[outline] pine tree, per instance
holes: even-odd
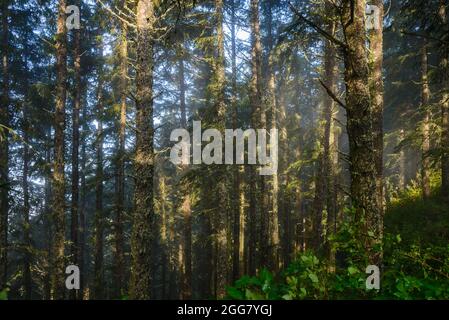
[[[65,274],[65,190],[64,163],[64,149],[65,113],[67,82],[67,62],[66,32],[65,16],[66,0],[59,0],[58,7],[57,23],[56,46],[56,69],[57,75],[56,98],[56,103],[54,121],[54,127],[55,131],[54,138],[54,164],[52,182],[52,193],[53,197],[52,210],[52,218],[54,226],[52,276],[52,293],[54,299],[63,299],[65,290],[64,280]]]
[[[148,299],[150,295],[151,248],[153,237],[154,210],[153,205],[153,175],[154,171],[153,136],[153,69],[154,65],[153,58],[153,36],[155,20],[154,6],[151,0],[138,0],[137,5],[137,49],[136,82],[136,150],[134,162],[135,180],[135,204],[131,245],[131,254],[132,258],[130,290],[130,298],[135,299]]]
[[[428,78],[428,62],[427,43],[428,42],[424,41],[421,51],[421,95],[421,106],[423,114],[422,127],[422,142],[421,173],[421,180],[423,195],[425,198],[430,197],[431,190],[430,189],[430,160],[429,155],[430,147],[430,108],[429,104],[430,100],[430,92]]]
[[[441,137],[443,151],[442,156],[442,161],[441,165],[442,169],[442,192],[445,197],[447,202],[449,203],[449,94],[448,90],[449,86],[449,46],[447,43],[447,31],[443,39],[445,42],[441,49],[440,64],[441,72],[443,73],[442,82],[444,89],[441,101],[442,119],[442,139]],[[449,26],[446,5],[444,0],[440,0],[439,5],[439,10],[438,12],[442,27],[443,30],[449,30]]]
[[[117,193],[116,198],[116,215],[114,228],[115,232],[115,278],[116,286],[115,296],[119,298],[122,294],[125,286],[124,263],[124,232],[123,227],[125,192],[125,149],[126,127],[127,104],[128,82],[128,43],[127,39],[128,33],[126,23],[122,22],[120,25],[121,29],[120,48],[120,91],[121,89],[120,104],[119,138],[116,168],[117,171],[116,176]]]
[[[81,80],[81,73],[80,30],[75,28],[73,37],[74,45],[73,55],[74,65],[74,96],[72,116],[72,155],[71,162],[72,166],[71,179],[71,255],[71,261],[74,265],[78,265],[79,261],[79,180],[79,152],[80,134],[79,130],[80,124],[81,96],[82,85]],[[76,293],[73,293],[72,297],[76,298]],[[78,5],[80,8],[80,4],[78,1]]]
[[[357,216],[360,221],[365,221],[369,236],[362,235],[361,239],[365,244],[370,256],[371,263],[376,264],[380,263],[381,252],[375,250],[376,245],[380,242],[383,230],[382,217],[382,211],[379,205],[378,191],[376,182],[377,172],[375,164],[374,138],[372,132],[374,126],[373,107],[371,103],[371,98],[369,85],[370,81],[370,72],[367,57],[367,52],[364,33],[359,31],[365,29],[364,16],[366,4],[364,0],[342,1],[342,21],[344,37],[347,41],[344,45],[344,57],[345,70],[344,74],[346,89],[347,133],[348,133],[350,154],[349,153],[351,184],[350,188],[353,204],[357,211]]]
[[[9,184],[8,171],[9,151],[8,134],[9,116],[9,30],[8,26],[9,6],[9,1],[3,1],[1,9],[2,17],[2,73],[3,73],[1,106],[0,113],[0,199],[0,290],[5,289],[7,282],[7,274],[8,262],[7,258],[8,236],[8,224],[9,202],[8,196]]]
[[[95,142],[96,158],[95,187],[95,206],[94,229],[94,280],[93,297],[96,299],[104,299],[104,236],[105,222],[103,200],[104,181],[103,148],[104,135],[103,128],[104,109],[103,92],[104,91],[103,84],[104,80],[103,67],[100,67],[98,74],[98,84],[96,101],[97,101],[96,113],[97,125]],[[101,43],[99,47],[99,54],[103,56],[103,44]]]

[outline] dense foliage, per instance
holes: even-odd
[[[443,204],[436,188],[432,198],[422,200],[419,188],[410,187],[398,197],[386,212],[386,226],[383,244],[383,264],[381,271],[380,290],[367,290],[365,282],[369,274],[365,273],[367,260],[365,248],[357,241],[355,236],[359,229],[353,222],[351,211],[347,211],[347,219],[336,236],[332,237],[329,241],[337,258],[332,262],[327,258],[318,256],[311,251],[304,252],[297,256],[295,260],[280,273],[274,274],[263,268],[256,277],[244,276],[228,289],[228,298],[235,299],[399,299],[449,299],[449,208]]]

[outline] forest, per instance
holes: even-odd
[[[368,300],[449,300],[449,0],[1,0],[0,177],[0,300]]]

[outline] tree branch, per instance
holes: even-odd
[[[347,110],[347,108],[346,106],[335,94],[321,79],[318,79],[320,83],[326,91],[331,98],[343,108],[346,110]]]
[[[400,33],[404,35],[412,36],[416,37],[423,38],[436,41],[441,43],[442,44],[448,45],[449,43],[449,42],[445,41],[435,37],[433,37],[429,35],[417,33],[405,31],[401,31]]]
[[[341,47],[341,49],[346,50],[348,47],[345,43],[339,40],[330,34],[312,21],[303,16],[289,1],[289,5],[294,14],[301,20],[303,21],[314,29],[328,40]]]

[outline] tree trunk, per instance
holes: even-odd
[[[349,141],[350,153],[349,157],[350,163],[351,187],[350,187],[353,205],[356,210],[356,218],[358,222],[365,221],[364,230],[361,230],[360,239],[366,246],[372,264],[380,264],[382,253],[375,249],[381,242],[383,230],[382,212],[378,202],[376,182],[377,173],[376,168],[373,134],[374,119],[370,96],[369,83],[369,65],[368,67],[365,33],[360,31],[365,30],[364,16],[365,14],[366,0],[343,0],[342,17],[343,30],[347,46],[344,50],[347,120],[347,130]]]
[[[406,175],[405,177],[406,166],[405,151],[403,147],[402,147],[400,151],[399,158],[399,171],[398,176],[399,174],[398,181],[398,186],[400,191],[404,191],[406,186]],[[399,130],[399,142],[401,143],[404,139],[404,129]]]
[[[321,142],[322,148],[321,148],[316,171],[315,194],[313,207],[314,207],[312,220],[313,226],[313,246],[315,250],[323,249],[326,244],[326,234],[328,230],[323,224],[325,218],[327,222],[326,224],[328,228],[333,214],[333,205],[331,199],[333,182],[331,144],[333,132],[333,122],[334,100],[325,92],[322,114],[322,122],[324,127],[322,133]],[[332,41],[326,40],[324,46],[324,82],[327,88],[334,92],[336,89],[336,53]],[[335,22],[328,22],[327,31],[330,35],[335,36]],[[333,12],[331,7],[328,3],[325,7],[329,12]]]
[[[262,117],[258,118],[262,114],[261,89],[261,57],[262,51],[260,37],[259,14],[259,4],[258,0],[251,0],[250,5],[251,42],[251,76],[249,90],[249,94],[251,109],[251,119],[252,127],[256,129],[261,127],[261,123]],[[261,182],[263,181],[257,175],[257,171],[255,166],[249,166],[250,174],[250,196],[249,235],[249,271],[250,275],[254,275],[258,264],[259,257],[255,248],[259,248],[260,251],[264,251],[259,244],[259,238],[265,241],[264,230],[265,224],[260,221],[261,230],[260,231],[260,237],[257,237],[257,203],[260,207],[265,208],[261,202],[258,195],[263,193]],[[257,187],[259,184],[259,193],[257,193]]]
[[[25,96],[23,103],[23,121],[22,125],[23,137],[23,173],[22,178],[23,200],[23,246],[24,250],[23,265],[23,280],[25,292],[25,299],[31,300],[32,294],[31,264],[32,258],[30,214],[30,198],[28,181],[29,177],[30,156],[29,147],[30,142],[29,135],[30,127],[28,106],[29,100],[29,81],[27,77],[24,84]],[[28,34],[26,32],[23,46],[24,50],[24,65],[26,66],[28,63],[29,48],[28,47]]]
[[[191,299],[192,293],[192,227],[191,206],[190,193],[188,188],[183,188],[183,198],[181,207],[181,211],[183,218],[183,242],[182,246],[183,250],[183,258],[184,266],[182,276],[182,292],[181,294],[183,299]],[[182,56],[179,62],[179,78],[181,117],[181,127],[187,129],[186,97],[185,73],[184,60]],[[184,165],[182,169],[184,174],[188,171],[188,166]]]
[[[240,172],[242,168],[241,166],[233,166],[233,179],[232,216],[232,281],[236,281],[241,275],[244,270],[242,267],[244,256],[244,238],[244,220],[243,222],[244,214],[241,184],[241,176]],[[236,43],[236,4],[235,0],[232,0],[230,4],[231,12],[231,64],[232,72],[231,85],[232,95],[231,99],[232,119],[232,125],[234,130],[237,129],[238,113],[237,94],[237,84]]]
[[[381,27],[369,31],[369,37],[371,58],[370,65],[371,69],[370,72],[371,84],[370,89],[372,102],[373,120],[374,148],[375,154],[376,178],[376,184],[378,200],[378,207],[383,218],[383,209],[384,205],[383,194],[383,151],[384,147],[383,136],[383,118],[384,100],[383,67],[383,21],[384,13],[383,0],[374,0],[370,3],[379,9],[378,21],[377,25]]]
[[[123,223],[125,192],[125,143],[126,127],[127,97],[127,92],[128,86],[127,82],[128,72],[128,54],[127,31],[127,27],[125,23],[121,23],[121,55],[120,70],[121,102],[120,111],[119,134],[119,143],[117,159],[117,168],[116,183],[117,187],[116,210],[116,216],[114,228],[115,234],[115,253],[114,258],[115,270],[114,274],[115,282],[115,297],[120,298],[124,293],[125,286],[124,263],[124,244]]]
[[[51,123],[46,129],[46,139],[47,145],[45,153],[45,161],[47,165],[45,170],[44,195],[44,216],[43,220],[44,224],[44,229],[45,241],[47,257],[44,279],[43,298],[45,300],[51,300],[51,276],[52,268],[51,270],[52,252],[52,241],[53,237],[52,233],[51,212],[51,203],[52,199],[51,192],[51,174],[50,170],[51,156],[51,148],[49,147],[49,143],[51,139]]]
[[[421,101],[421,106],[423,114],[422,127],[422,147],[421,180],[423,196],[425,198],[429,197],[431,192],[430,185],[430,160],[429,156],[430,146],[430,105],[429,107],[430,92],[428,78],[428,66],[427,49],[427,45],[426,40],[421,50],[421,84],[422,88]]]
[[[248,185],[249,193],[249,213],[247,222],[248,224],[248,239],[247,268],[247,272],[250,276],[254,276],[256,273],[256,260],[257,256],[256,249],[257,230],[256,219],[256,169],[252,166],[247,166],[249,173],[249,181]]]
[[[132,262],[131,271],[130,294],[131,299],[150,299],[151,257],[151,248],[153,240],[153,222],[154,218],[153,195],[154,152],[153,147],[153,67],[153,29],[155,21],[153,2],[149,0],[138,0],[137,5],[137,58],[136,73],[136,150],[134,166],[135,174],[135,206],[131,245],[131,252]]]
[[[80,30],[76,29],[74,32],[74,61],[75,85],[74,102],[72,116],[72,158],[71,197],[71,263],[78,266],[79,252],[79,243],[78,239],[79,227],[79,139],[79,126],[81,102],[81,73],[80,38]],[[78,299],[77,294],[74,290],[70,293],[73,298]]]
[[[54,123],[55,132],[54,139],[54,162],[52,188],[53,197],[52,214],[54,227],[52,281],[52,291],[54,299],[63,299],[65,290],[65,211],[65,188],[64,165],[64,142],[65,120],[66,89],[67,69],[66,63],[67,59],[66,36],[66,16],[65,12],[66,4],[66,0],[59,0],[58,10],[56,42],[55,46],[56,50],[56,69],[57,73],[56,86],[56,103]]]
[[[217,181],[213,190],[205,189],[207,193],[208,191],[213,193],[212,201],[208,202],[209,213],[204,216],[208,219],[212,218],[211,224],[212,228],[212,256],[213,260],[212,265],[215,266],[211,271],[213,275],[213,291],[214,297],[224,296],[226,283],[229,275],[229,234],[228,230],[230,213],[227,206],[227,195],[228,191],[226,187],[227,174],[225,168],[217,165],[213,167],[209,174],[216,176]],[[212,65],[213,69],[212,83],[209,87],[211,92],[214,116],[211,120],[211,125],[223,134],[226,126],[225,79],[225,54],[224,41],[223,18],[224,13],[223,0],[215,0],[214,25],[215,23],[214,53]]]
[[[165,177],[161,176],[159,179],[159,191],[160,203],[161,227],[160,231],[161,243],[161,274],[162,287],[161,294],[162,299],[171,298],[168,296],[167,298],[167,270],[170,271],[170,266],[171,266],[169,258],[170,247],[171,243],[169,242],[168,231],[167,227],[170,223],[169,219],[169,215],[167,215],[166,201],[167,195]]]
[[[82,122],[81,157],[81,180],[80,178],[81,186],[80,198],[79,217],[79,257],[80,279],[80,291],[79,298],[84,300],[84,290],[87,277],[88,270],[87,266],[85,262],[85,257],[89,255],[86,252],[86,184],[86,141],[88,129],[87,122],[87,108],[84,104],[82,114]]]
[[[315,192],[313,202],[312,230],[312,246],[315,251],[319,251],[323,243],[323,214],[325,207],[325,201],[327,192],[326,188],[326,184],[325,173],[324,173],[326,168],[324,162],[324,156],[322,150],[321,153],[318,157],[316,166],[315,171]]]
[[[25,107],[23,111],[24,116],[23,123],[24,144],[23,151],[23,174],[22,178],[23,200],[23,243],[24,247],[23,274],[23,280],[25,291],[25,299],[30,300],[32,295],[31,263],[31,239],[30,210],[28,178],[29,174],[29,165],[30,157],[28,143],[29,145],[29,137],[28,133],[29,127],[28,123],[27,108]],[[29,102],[25,99],[24,106]]]
[[[326,237],[334,231],[334,227],[336,223],[337,208],[336,189],[336,160],[337,156],[334,117],[336,105],[332,98],[327,95],[324,102],[324,116],[325,122],[324,129],[323,162],[325,182],[325,190],[327,218],[326,223]],[[334,45],[331,41],[326,41],[325,45],[324,80],[327,88],[331,89],[334,93],[337,89],[337,76],[338,72],[336,51]],[[332,35],[336,35],[336,23],[332,20],[328,25],[328,32]],[[332,260],[329,243],[325,238],[325,245],[326,255]],[[330,4],[327,8],[331,11]]]
[[[104,110],[103,103],[103,75],[100,67],[98,78],[97,107],[97,126],[95,147],[96,149],[96,173],[95,177],[96,199],[94,225],[94,244],[95,248],[94,259],[94,282],[93,295],[94,299],[104,299],[104,259],[103,255],[104,239],[104,222],[105,224],[103,205],[103,182],[104,178],[103,161],[103,114]],[[101,57],[102,55],[102,46],[99,51]]]
[[[295,227],[293,224],[296,218],[292,216],[291,203],[294,197],[294,192],[287,190],[290,179],[288,169],[288,163],[291,153],[289,149],[288,140],[287,121],[286,98],[287,82],[291,72],[291,67],[287,65],[287,66],[281,74],[277,93],[276,108],[277,106],[276,118],[279,129],[279,166],[278,170],[279,190],[279,206],[278,204],[282,225],[282,265],[288,265],[293,252],[294,242]],[[299,84],[299,71],[294,74],[295,79],[294,82]],[[286,63],[285,57],[280,64]],[[299,159],[299,152],[295,159]]]
[[[261,96],[262,98],[262,77],[261,73],[262,61],[262,47],[260,37],[259,10],[259,0],[251,0],[250,7],[251,39],[251,64],[250,95],[250,102],[252,113],[252,127],[256,129],[261,129],[266,128],[266,115],[262,105]],[[268,238],[268,215],[266,212],[267,204],[265,182],[265,177],[256,175],[257,172],[252,173],[253,180],[250,188],[256,188],[257,184],[259,189],[256,195],[257,202],[254,202],[254,206],[258,204],[260,213],[258,238],[254,239],[259,249],[260,254],[255,256],[255,260],[256,265],[265,266],[269,266],[268,261],[268,253],[269,245],[267,240]]]
[[[275,172],[272,176],[272,186],[271,191],[272,201],[271,212],[269,218],[270,249],[269,254],[270,269],[276,272],[279,267],[279,252],[280,248],[279,231],[279,179],[278,172]],[[276,48],[273,47],[272,24],[272,3],[268,2],[267,6],[268,34],[268,49],[270,50],[268,60],[267,104],[270,109],[271,115],[271,129],[278,129],[278,107],[276,101],[275,72],[274,67],[276,56]]]
[[[9,148],[8,138],[9,134],[7,128],[9,125],[9,63],[8,59],[9,43],[9,28],[8,24],[9,10],[9,1],[3,1],[2,10],[2,69],[3,73],[1,106],[0,113],[0,125],[5,126],[4,128],[0,126],[0,291],[6,288],[7,280],[7,269],[8,263],[7,258],[8,236],[8,222],[9,200],[8,196],[9,184],[8,170]]]
[[[176,220],[175,222],[176,210],[169,210],[168,219],[168,248],[169,270],[169,280],[168,282],[169,286],[169,290],[168,295],[169,299],[179,299],[179,287],[176,276],[178,272],[176,270],[180,269],[179,256],[177,250],[177,245],[175,228]]]
[[[441,146],[443,150],[442,157],[442,193],[448,203],[449,203],[449,46],[446,42],[443,46],[440,61],[440,66],[443,72],[442,83],[444,90],[441,102],[442,114],[442,129]],[[439,15],[441,22],[443,26],[443,30],[447,30],[448,21],[445,0],[440,0]]]

